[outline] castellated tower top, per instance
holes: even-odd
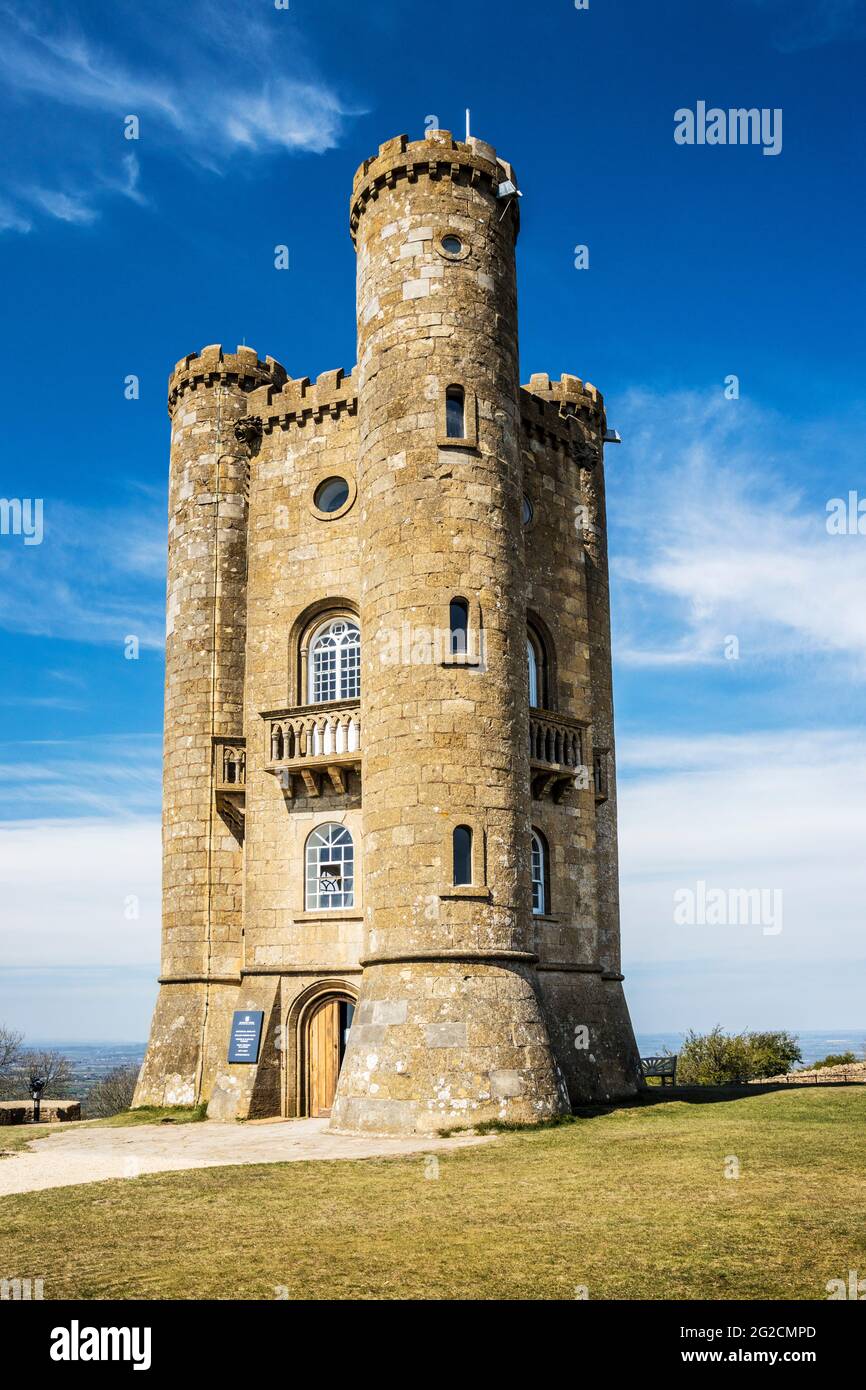
[[[288,376],[284,367],[270,356],[261,362],[254,348],[239,345],[234,353],[225,352],[220,344],[213,344],[203,348],[198,354],[188,354],[177,362],[168,382],[168,403],[169,415],[173,414],[179,398],[184,393],[202,384],[210,386],[220,383],[236,385],[246,392],[264,385],[272,385],[279,389],[287,382]]]
[[[473,136],[468,143],[456,140],[448,130],[432,129],[423,140],[410,142],[405,133],[380,145],[378,155],[364,161],[355,174],[350,219],[351,236],[354,242],[360,219],[370,201],[378,198],[381,188],[393,188],[402,178],[413,184],[421,178],[450,179],[487,190],[495,198],[502,183],[509,180],[517,184],[511,164],[498,157],[493,146]],[[519,204],[515,196],[513,214],[510,220],[516,240],[519,230]]]

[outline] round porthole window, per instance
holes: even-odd
[[[534,513],[533,505],[528,495],[524,494],[522,501],[522,522],[524,527],[528,527],[531,523],[533,519]]]
[[[441,238],[441,247],[448,255],[455,256],[459,256],[463,251],[463,243],[457,235],[453,234],[447,234]]]
[[[335,476],[326,479],[319,484],[314,493],[314,503],[320,512],[331,513],[336,512],[344,506],[349,497],[349,483],[343,478]]]

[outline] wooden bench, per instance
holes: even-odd
[[[655,1077],[660,1078],[662,1087],[669,1083],[673,1086],[676,1084],[676,1068],[678,1059],[676,1055],[658,1056],[640,1058],[641,1067],[644,1079]]]

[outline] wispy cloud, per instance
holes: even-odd
[[[811,478],[809,491],[796,481],[826,450],[826,442],[747,402],[683,393],[664,397],[634,391],[617,411],[626,443],[612,465],[610,511],[620,630],[617,659],[636,666],[677,666],[724,662],[726,637],[736,636],[744,654],[757,663],[820,652],[838,664],[840,674],[866,679],[866,607],[854,598],[866,590],[866,537],[828,535],[826,505],[832,494],[819,495]],[[836,485],[842,495],[858,481],[856,471],[844,476],[841,461]],[[859,423],[849,433],[862,438]]]
[[[27,194],[31,202],[58,220],[76,224],[88,224],[96,219],[98,212],[86,202],[82,196],[61,191],[33,187]]]
[[[47,175],[33,188],[9,180],[5,215],[0,204],[0,230],[28,231],[32,224],[29,208],[70,223],[89,224],[99,215],[95,204],[111,192],[143,203],[137,155],[120,152],[125,118],[136,116],[142,148],[187,157],[218,173],[235,154],[321,153],[337,145],[351,108],[306,61],[297,32],[289,29],[281,13],[239,20],[237,6],[220,0],[192,1],[181,11],[160,1],[130,20],[127,38],[135,37],[135,59],[89,31],[94,26],[85,9],[65,13],[62,21],[35,20],[18,9],[1,5],[8,24],[0,54],[0,70],[9,98],[28,107],[28,119],[43,126],[48,137],[40,148]],[[78,172],[69,170],[69,151],[52,163],[52,149],[61,136],[56,113],[66,111],[81,149]],[[105,145],[105,115],[116,121],[116,138],[111,152]]]
[[[11,205],[7,200],[0,198],[0,232],[11,231],[26,233],[32,229],[32,219],[25,213]]]
[[[162,742],[160,735],[101,734],[98,739],[39,740],[0,744],[0,775],[7,793],[6,810],[12,807],[17,818],[46,816],[83,817],[103,816],[115,820],[157,815],[160,807]]]
[[[10,631],[84,642],[122,644],[127,636],[137,636],[141,647],[159,650],[164,646],[164,585],[166,545],[164,503],[150,498],[128,507],[116,506],[103,510],[74,506],[47,498],[44,503],[44,538],[39,546],[26,546],[7,536],[0,551],[0,577],[4,600],[0,610],[0,627]]]
[[[4,908],[0,925],[0,957],[5,967],[73,966],[97,962],[101,965],[140,962],[158,956],[160,879],[160,834],[158,817],[128,818],[119,821],[105,818],[73,820],[50,818],[0,824],[0,873],[4,886]]]
[[[730,965],[804,967],[824,960],[830,948],[839,973],[846,961],[861,961],[863,954],[863,905],[866,900],[866,862],[862,853],[863,787],[866,783],[866,750],[859,732],[829,728],[818,731],[796,727],[784,730],[728,736],[711,731],[682,739],[620,736],[618,754],[620,771],[619,806],[624,952],[627,960],[642,962],[725,960]],[[783,931],[766,937],[757,925],[676,925],[673,913],[675,891],[693,886],[700,880],[721,889],[780,889],[783,894]],[[711,973],[703,980],[704,995],[712,995]],[[807,998],[805,968],[797,994]]]
[[[819,47],[835,41],[866,38],[866,8],[862,0],[821,0],[818,5],[811,0],[747,0],[776,17],[775,45],[781,52],[795,52]]]

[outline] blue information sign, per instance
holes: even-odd
[[[228,1057],[228,1063],[257,1063],[258,1059],[264,1014],[263,1011],[234,1011]]]

